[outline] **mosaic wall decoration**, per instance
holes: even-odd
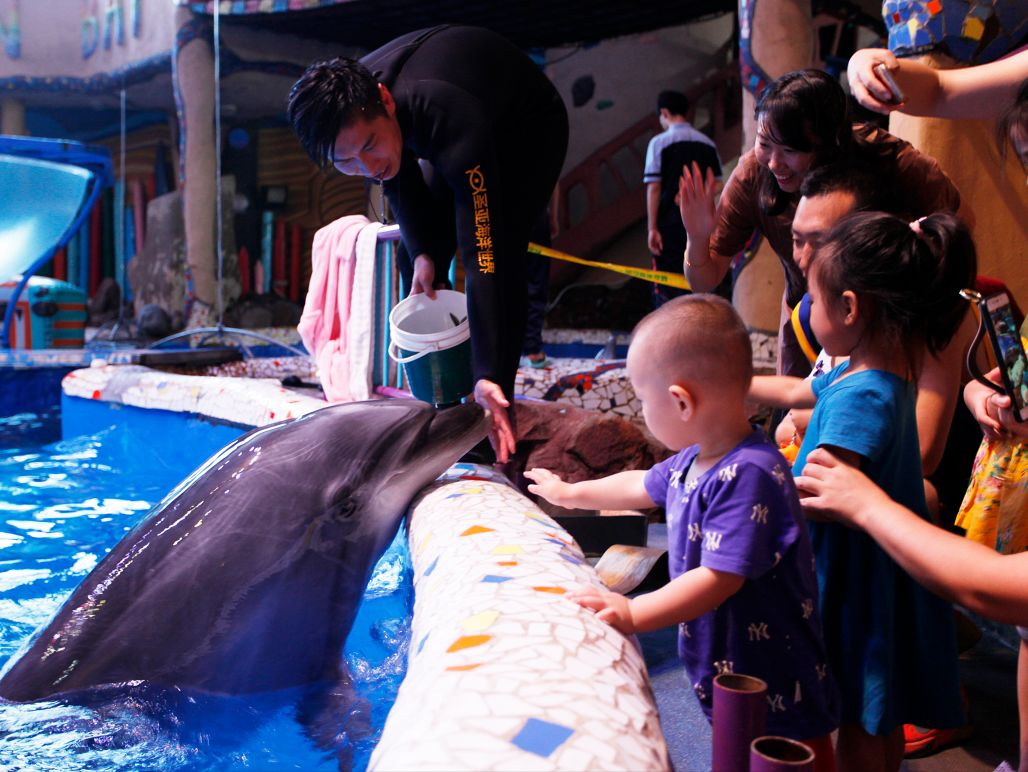
[[[598,329],[558,329],[546,328],[543,332],[544,343],[559,344],[584,344],[595,345],[599,348],[605,347],[613,333],[616,342],[617,346],[627,346],[630,341],[630,334],[624,332],[614,333],[610,330]]]
[[[584,409],[615,413],[629,419],[641,419],[642,409],[628,378],[624,360],[565,359],[555,358],[544,368],[521,367],[518,371],[515,382],[515,393],[525,396],[550,401],[565,402]]]
[[[199,2],[192,0],[175,0],[176,5],[188,6],[195,13],[213,14],[216,6],[221,15],[242,15],[258,13],[278,13],[314,9],[339,4],[347,0],[206,0]]]
[[[488,468],[459,464],[418,496],[409,519],[409,538],[415,577],[415,603],[408,671],[370,763],[369,769],[558,770],[659,770],[671,768],[643,659],[636,644],[562,596],[580,584],[602,584],[569,534]]]
[[[561,358],[551,358],[548,365],[542,368],[519,367],[515,383],[515,394],[550,401],[565,402],[584,409],[615,413],[631,420],[642,421],[642,409],[629,380],[624,360],[608,360]],[[759,331],[750,331],[754,368],[757,373],[774,373],[777,354],[777,336]],[[547,342],[556,342],[547,334]],[[577,333],[582,331],[562,331],[568,333]],[[574,341],[582,341],[581,336]]]
[[[883,19],[888,30],[888,47],[897,56],[909,56],[939,50],[966,64],[981,64],[993,61],[1008,53],[1022,43],[1028,30],[1028,13],[1024,2],[1019,0],[884,0],[882,8]]]

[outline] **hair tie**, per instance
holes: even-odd
[[[914,232],[917,237],[923,240],[925,239],[925,235],[921,227],[921,223],[926,219],[926,217],[922,217],[917,219],[910,222],[909,225],[910,229]]]

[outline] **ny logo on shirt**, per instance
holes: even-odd
[[[688,539],[691,543],[699,540],[704,536],[699,524],[693,523],[688,524]]]
[[[678,488],[683,474],[683,470],[673,470],[670,475],[669,480],[669,486],[672,488]]]
[[[779,694],[772,695],[768,694],[766,697],[771,712],[784,712],[786,708],[783,695]]]
[[[734,673],[734,661],[722,660],[720,661],[715,661],[712,663],[717,675],[728,674]]]
[[[737,476],[737,464],[731,464],[731,465],[723,467],[718,471],[718,479],[723,482],[730,482]]]
[[[750,641],[770,640],[767,623],[760,622],[762,623],[753,623],[749,624],[747,629],[749,638]]]
[[[776,464],[772,470],[772,474],[780,485],[784,485],[786,477],[785,473],[780,464]]]
[[[804,619],[809,619],[812,615],[814,608],[813,600],[809,599],[803,600],[801,605],[802,609],[802,615]]]
[[[703,533],[704,539],[704,549],[711,551],[716,551],[720,549],[721,541],[724,534],[708,531]]]
[[[758,503],[753,506],[750,520],[765,525],[767,524],[767,518],[769,511],[769,506]]]

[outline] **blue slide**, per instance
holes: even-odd
[[[0,335],[0,347],[8,347],[10,326],[17,300],[30,277],[75,235],[92,208],[103,188],[113,183],[113,173],[109,150],[68,141],[22,137],[0,136],[0,281],[6,281],[20,275],[21,279],[8,301]]]

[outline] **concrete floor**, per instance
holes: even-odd
[[[972,649],[961,656],[960,667],[962,679],[970,700],[974,734],[960,745],[924,758],[906,760],[901,768],[909,772],[992,772],[1004,759],[1016,770],[1018,755],[1018,722],[1016,692],[1016,651],[1010,647],[1014,638],[999,626],[987,625],[984,636]],[[677,772],[704,772],[710,769],[710,727],[691,692],[683,668],[677,658],[675,627],[639,636],[648,667],[672,762]],[[650,525],[649,546],[667,546],[663,527]]]

